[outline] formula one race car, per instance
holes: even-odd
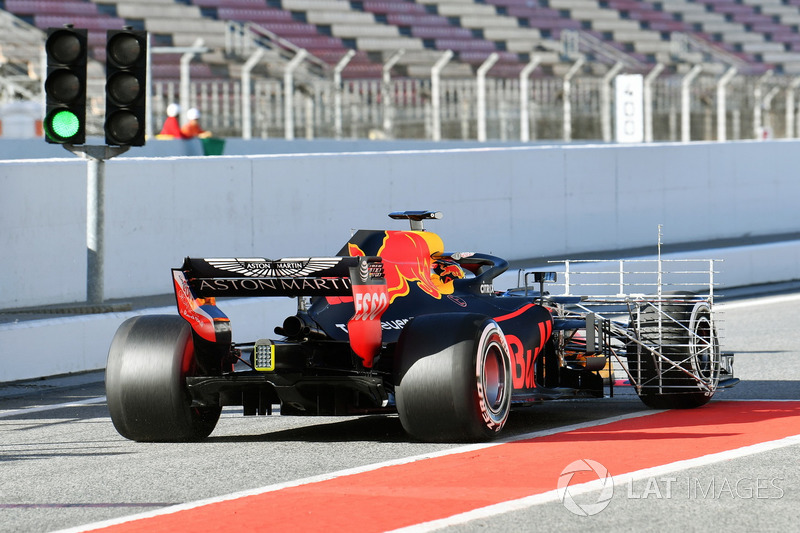
[[[610,272],[580,270],[597,264],[568,262],[561,265],[564,293],[556,296],[545,291],[545,283],[557,286],[558,271],[519,272],[517,287],[503,292],[494,290],[495,279],[509,267],[506,260],[477,252],[446,252],[440,237],[423,229],[423,220],[441,218],[440,212],[410,211],[389,214],[392,219],[409,219],[412,230],[359,230],[334,257],[283,258],[187,258],[181,268],[172,270],[179,315],[135,316],[120,325],[110,348],[106,376],[108,406],[116,429],[126,438],[139,441],[183,441],[203,439],[214,430],[223,406],[243,406],[244,415],[270,415],[277,404],[282,415],[329,415],[397,413],[406,432],[419,439],[433,441],[471,441],[492,438],[502,431],[512,407],[531,405],[545,400],[613,395],[615,383],[630,382],[644,403],[655,408],[692,408],[708,403],[717,388],[734,384],[731,354],[721,354],[713,310],[713,262],[709,262],[706,292],[665,292],[662,287],[687,285],[666,282],[662,259],[658,258],[655,289],[647,295],[624,294],[625,288],[651,284],[639,268],[612,270],[611,295],[573,295],[578,275],[600,278]],[[274,329],[278,338],[233,344],[230,321],[216,305],[216,297],[297,296],[298,311]],[[607,288],[609,284],[591,280],[586,286]]]

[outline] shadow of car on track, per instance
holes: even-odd
[[[800,388],[798,381],[788,380],[753,380],[743,379],[732,389],[728,390],[718,391],[719,399],[724,400],[800,400]]]
[[[388,443],[397,442],[406,442],[410,439],[403,429],[399,419],[396,415],[369,415],[332,422],[326,422],[324,417],[306,417],[312,420],[312,424],[290,429],[286,429],[254,435],[233,435],[217,436],[213,434],[206,439],[207,442],[229,442],[233,443],[252,442],[321,442],[326,443],[341,442],[371,441]],[[265,427],[270,426],[266,420]]]
[[[502,440],[525,438],[532,433],[549,430],[641,412],[648,413],[658,413],[643,406],[630,387],[620,387],[614,398],[562,400],[542,403],[514,409],[504,429]],[[331,421],[326,421],[324,417],[306,417],[308,423],[300,427],[269,432],[269,420],[264,421],[264,434],[211,436],[207,440],[211,442],[358,442],[362,441],[388,443],[419,442],[404,431],[397,415],[368,415]],[[764,381],[755,380],[741,382],[735,389],[721,390],[712,402],[698,410],[713,409],[716,403],[733,400],[800,400],[800,392],[795,381]],[[687,410],[681,424],[691,428],[694,410]],[[775,416],[781,416],[780,409],[775,408]],[[744,410],[739,418],[747,414]]]
[[[404,431],[397,415],[367,415],[345,419],[338,418],[332,422],[327,421],[322,417],[307,417],[308,425],[252,435],[212,435],[205,439],[209,442],[332,442],[351,442],[366,441],[390,443],[419,442]],[[612,400],[569,400],[543,403],[531,406],[514,409],[504,429],[503,440],[535,432],[641,411],[643,407],[637,398],[634,396]],[[265,428],[269,428],[269,420],[265,420]]]

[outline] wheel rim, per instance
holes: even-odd
[[[478,362],[477,374],[479,386],[478,395],[484,420],[489,427],[498,430],[504,424],[507,417],[509,404],[509,384],[510,378],[506,345],[501,333],[493,326],[484,331],[483,340],[480,344],[482,348]]]
[[[496,412],[501,403],[504,392],[505,380],[503,369],[502,356],[500,349],[496,342],[491,344],[488,348],[484,357],[483,386],[487,403],[491,411]]]
[[[690,345],[691,361],[692,368],[696,375],[709,385],[713,391],[716,386],[719,374],[719,349],[718,342],[713,325],[708,314],[702,314],[695,319],[692,328],[692,336]]]

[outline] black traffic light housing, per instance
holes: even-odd
[[[143,146],[145,142],[147,52],[148,41],[147,31],[127,29],[120,30],[108,30],[106,50],[106,106],[104,130],[106,145],[129,146]]]
[[[74,29],[70,24],[60,28],[48,28],[46,41],[47,71],[44,88],[46,96],[46,110],[43,124],[46,142],[56,144],[84,144],[86,132],[87,29]]]

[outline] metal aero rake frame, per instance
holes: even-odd
[[[596,260],[569,260],[548,262],[561,278],[547,286],[557,289],[545,297],[546,305],[554,305],[556,317],[564,322],[583,325],[586,345],[585,354],[603,355],[609,363],[609,384],[612,396],[615,370],[619,368],[638,390],[649,389],[658,393],[686,392],[686,378],[690,378],[700,392],[713,393],[719,385],[721,374],[732,374],[729,356],[721,353],[713,304],[717,259],[684,259],[666,260],[659,258],[653,259]],[[644,376],[642,369],[645,356],[653,361],[654,375]],[[526,292],[530,287],[528,279],[533,272],[520,271],[519,282],[523,276]],[[569,340],[561,340],[562,364],[564,347],[569,345]],[[679,385],[673,383],[677,377],[683,380]],[[645,326],[641,319],[643,315],[648,317]]]

